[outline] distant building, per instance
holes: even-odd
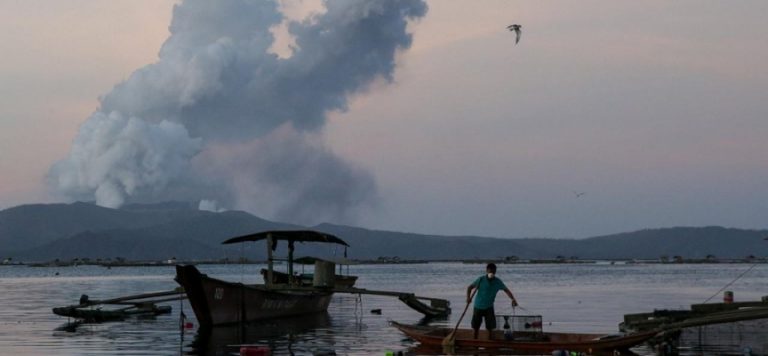
[[[400,257],[398,256],[389,257],[391,256],[381,256],[376,259],[380,262],[391,263],[396,263],[400,261]]]

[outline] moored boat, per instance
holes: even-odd
[[[458,329],[455,334],[455,341],[453,345],[458,348],[475,348],[479,347],[491,349],[505,349],[523,352],[550,352],[558,350],[564,350],[593,353],[624,351],[632,347],[639,345],[655,336],[658,332],[652,331],[630,334],[597,334],[544,332],[534,335],[523,333],[516,335],[511,339],[505,339],[503,331],[495,330],[493,339],[489,339],[487,331],[481,330],[476,340],[471,329]],[[393,321],[391,324],[408,336],[425,346],[442,347],[443,341],[454,329],[427,326],[420,326],[397,323]]]
[[[121,321],[131,317],[145,317],[171,313],[172,307],[167,305],[157,305],[160,303],[181,300],[185,299],[184,293],[178,290],[144,293],[102,300],[91,300],[88,295],[82,294],[78,304],[61,307],[56,307],[52,309],[53,313],[57,315],[76,319],[80,322],[96,323],[112,321]],[[121,306],[118,308],[102,308],[108,305],[116,305]]]
[[[321,312],[327,311],[333,292],[333,265],[330,266],[330,276],[315,279],[326,284],[314,284],[310,286],[303,286],[293,273],[293,255],[295,242],[310,242],[335,243],[348,246],[346,242],[333,235],[312,231],[267,231],[234,238],[224,241],[225,244],[265,240],[267,244],[268,268],[265,274],[265,284],[248,285],[216,279],[203,274],[193,265],[176,265],[176,280],[184,289],[200,325],[205,326],[220,325]],[[276,248],[278,241],[287,241],[289,250],[288,259],[288,271],[285,283],[276,283],[272,252]]]
[[[151,304],[144,307],[127,307],[116,309],[96,309],[82,308],[75,306],[53,308],[53,312],[58,315],[82,320],[88,322],[93,322],[97,323],[111,321],[120,321],[132,316],[154,316],[171,313],[172,308],[169,306],[158,306]]]

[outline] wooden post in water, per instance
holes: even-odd
[[[272,287],[273,281],[273,261],[272,248],[273,242],[271,234],[267,234],[267,255],[268,261],[267,280],[266,284],[267,288]]]

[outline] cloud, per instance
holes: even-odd
[[[169,37],[161,48],[158,61],[135,71],[130,77],[101,98],[98,110],[81,126],[68,156],[51,167],[48,178],[51,188],[69,199],[95,199],[100,206],[118,207],[126,202],[172,199],[214,201],[228,206],[215,206],[263,211],[262,206],[272,206],[268,213],[285,220],[312,223],[315,215],[329,220],[349,218],[357,208],[373,203],[377,197],[374,176],[327,150],[318,135],[330,111],[346,111],[349,95],[364,92],[377,77],[392,81],[397,53],[410,47],[412,38],[406,29],[408,21],[424,16],[428,7],[422,0],[343,0],[326,2],[324,11],[287,25],[296,45],[289,57],[281,58],[269,50],[275,40],[271,29],[285,21],[275,1],[230,0],[226,1],[186,0],[174,8]],[[214,165],[221,169],[215,172],[205,168]]]
[[[76,198],[84,198],[95,197],[100,206],[118,207],[125,203],[127,196],[151,195],[163,190],[170,184],[184,178],[177,174],[188,170],[189,162],[201,150],[202,142],[200,138],[191,138],[184,126],[168,121],[152,123],[133,117],[127,118],[118,112],[107,114],[97,112],[81,126],[78,136],[67,159],[56,163],[51,169],[51,176],[56,178],[55,183],[60,190]]]
[[[203,211],[220,212],[226,211],[226,209],[220,208],[218,202],[214,200],[208,200],[204,199],[199,202],[198,209]]]
[[[289,123],[263,137],[244,143],[212,144],[194,160],[199,171],[219,182],[224,182],[238,193],[230,197],[226,204],[239,207],[262,216],[270,216],[280,220],[313,225],[319,221],[336,221],[343,222],[354,221],[361,209],[376,205],[376,187],[374,178],[370,173],[336,155],[324,146],[318,134],[294,129]]]

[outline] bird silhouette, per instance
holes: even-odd
[[[586,193],[584,192],[577,192],[575,191],[573,192],[576,197],[577,198],[578,198],[584,195]]]
[[[515,43],[516,45],[519,41],[521,37],[521,28],[522,26],[518,24],[514,24],[507,26],[507,29],[516,33],[516,39]]]

